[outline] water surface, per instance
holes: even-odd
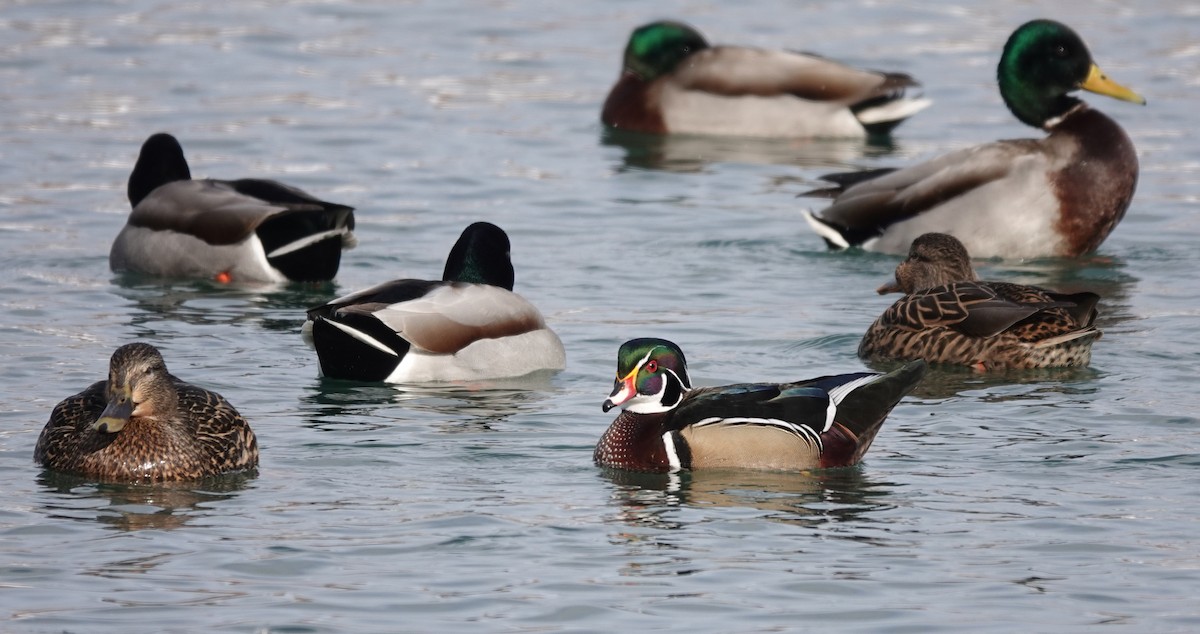
[[[1200,353],[1195,286],[1200,151],[1192,140],[1200,72],[1200,10],[1177,2],[965,2],[717,3],[695,2],[330,2],[170,3],[129,1],[0,3],[0,332],[5,362],[0,372],[0,629],[19,631],[407,631],[691,629],[705,631],[1069,631],[1103,625],[1138,631],[1195,631],[1199,626],[1200,437],[1194,376]],[[1143,160],[1139,190],[1127,217],[1097,253],[1079,261],[982,262],[983,275],[1103,294],[1103,336],[1088,369],[997,376],[940,371],[896,409],[861,468],[808,475],[723,473],[650,476],[604,471],[591,464],[591,447],[612,418],[599,409],[610,388],[617,345],[633,336],[663,336],[683,344],[699,383],[790,379],[863,368],[854,353],[860,333],[890,300],[872,294],[896,265],[893,256],[829,252],[802,224],[798,194],[828,171],[898,165],[989,139],[1035,135],[1005,112],[992,79],[999,50],[1012,27],[1035,16],[1063,19],[1082,33],[1105,71],[1148,97],[1147,108],[1089,96],[1128,130]],[[719,41],[812,50],[856,64],[913,73],[936,104],[899,128],[891,143],[624,138],[601,130],[597,116],[631,27],[661,17],[685,18]],[[305,306],[396,276],[435,277],[461,228],[478,219],[496,222],[511,234],[518,291],[540,306],[569,349],[565,372],[526,380],[408,389],[322,380],[299,332]],[[124,185],[142,139],[161,129],[179,136],[197,177],[272,176],[358,209],[360,247],[347,254],[336,285],[240,290],[193,282],[158,283],[112,275],[107,250],[127,214]],[[111,350],[134,339],[156,344],[177,376],[224,393],[251,421],[263,449],[259,475],[168,488],[104,485],[42,472],[30,458],[53,404],[103,376]]]

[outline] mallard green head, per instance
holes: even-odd
[[[112,354],[105,390],[107,405],[92,427],[97,432],[114,434],[120,432],[133,417],[153,417],[165,412],[173,412],[177,402],[177,395],[161,354],[153,345],[141,343],[123,345]]]
[[[605,413],[618,405],[630,411],[644,414],[668,411],[676,406],[691,387],[684,355],[677,345],[667,340],[654,338],[638,338],[626,342],[619,348],[617,375],[613,392],[603,405]]]
[[[1000,91],[1005,103],[1017,118],[1028,125],[1041,128],[1052,120],[1065,114],[1079,102],[1068,94],[1080,89],[1144,105],[1144,98],[1127,88],[1108,79],[1094,62],[1083,40],[1070,27],[1052,20],[1033,20],[1022,25],[1010,36],[1004,48],[997,72]]]
[[[485,284],[501,287],[509,290],[513,289],[515,275],[510,256],[510,242],[506,233],[496,225],[486,222],[476,222],[465,229],[449,254],[443,275],[443,281]]]
[[[685,24],[671,21],[659,21],[640,26],[632,32],[624,56],[624,70],[637,76],[645,81],[650,81],[674,70],[679,63],[691,54],[710,47],[703,36],[693,28]]]

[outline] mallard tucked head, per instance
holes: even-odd
[[[914,240],[910,246],[908,257],[897,266],[894,280],[885,284],[878,289],[878,293],[902,292],[908,294],[918,291],[959,282],[977,281],[977,275],[972,267],[970,257],[964,245],[956,238],[950,235],[941,233],[926,233]]]
[[[624,56],[624,70],[637,76],[645,81],[650,81],[662,75],[672,72],[679,63],[691,54],[709,47],[708,43],[698,31],[686,24],[670,21],[657,21],[639,27],[632,32]]]
[[[153,345],[141,343],[123,345],[112,354],[105,390],[107,405],[92,427],[97,432],[114,434],[120,432],[132,418],[152,418],[164,412],[173,412],[176,406],[177,395],[161,354]]]
[[[1080,89],[1144,105],[1146,100],[1131,90],[1107,78],[1094,62],[1085,43],[1072,29],[1058,22],[1044,19],[1027,22],[1014,31],[1005,45],[997,71],[1000,92],[1006,104],[1016,117],[1024,123],[1039,128],[1066,113],[1078,104],[1079,100],[1067,94]]]
[[[476,222],[465,229],[449,254],[443,274],[443,281],[487,284],[513,290],[515,274],[511,261],[510,252],[511,248],[508,236],[500,227],[487,222]]]
[[[176,138],[169,134],[160,132],[149,137],[143,144],[127,185],[127,197],[134,208],[156,188],[170,182],[191,179],[190,171],[181,146]]]
[[[626,342],[619,348],[617,375],[613,391],[603,405],[605,413],[618,405],[631,412],[643,414],[665,412],[675,407],[691,387],[684,355],[677,345],[667,340],[654,338],[638,338]]]

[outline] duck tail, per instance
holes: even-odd
[[[837,403],[833,426],[822,435],[825,450],[822,455],[822,467],[843,466],[857,463],[869,448],[887,416],[899,401],[917,385],[927,372],[928,364],[921,359],[909,363],[887,374],[877,375],[875,379],[855,387],[843,395]]]
[[[859,104],[851,109],[870,137],[889,135],[893,129],[908,118],[931,105],[932,100],[921,97],[900,97],[881,101],[875,101]]]
[[[322,208],[306,209],[282,213],[267,219],[255,230],[263,244],[268,262],[290,279],[296,281],[324,281],[334,279],[339,268],[342,250],[355,246],[353,208],[328,203]]]

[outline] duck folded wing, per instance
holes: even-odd
[[[1045,310],[1067,306],[1069,302],[1043,301],[1035,303],[1018,303],[1005,298],[988,286],[975,283],[957,283],[914,293],[900,300],[887,310],[881,318],[886,325],[905,330],[917,331],[940,326],[950,328],[972,337],[992,337],[1004,332],[1028,317]]]
[[[450,283],[435,288],[425,295],[413,300],[389,305],[373,312],[374,316],[407,340],[416,348],[437,354],[453,354],[476,340],[498,338],[518,335],[545,327],[545,323],[537,308],[517,294],[502,288],[482,284]]]
[[[1038,166],[1048,163],[1048,157],[1039,150],[1037,140],[1013,140],[997,142],[956,151],[907,168],[885,172],[877,177],[859,181],[847,178],[852,183],[837,195],[834,204],[819,213],[822,220],[847,228],[883,227],[917,215],[947,201],[1002,179],[1019,170],[1037,170]],[[829,196],[830,189],[818,189],[804,195]],[[839,175],[833,175],[833,181],[838,182]]]
[[[902,74],[877,72],[858,69],[812,54],[750,48],[719,46],[694,53],[675,73],[674,78],[682,87],[730,96],[750,95],[767,96],[790,94],[807,100],[836,102],[849,105],[876,98],[893,96],[903,93],[904,88],[919,85],[911,77]]]
[[[742,384],[694,390],[673,413],[671,428],[678,429],[691,425],[712,426],[767,426],[788,429],[795,433],[801,433],[797,426],[802,425],[818,432],[824,428],[829,416],[831,401],[828,393],[820,388],[794,385]]]

